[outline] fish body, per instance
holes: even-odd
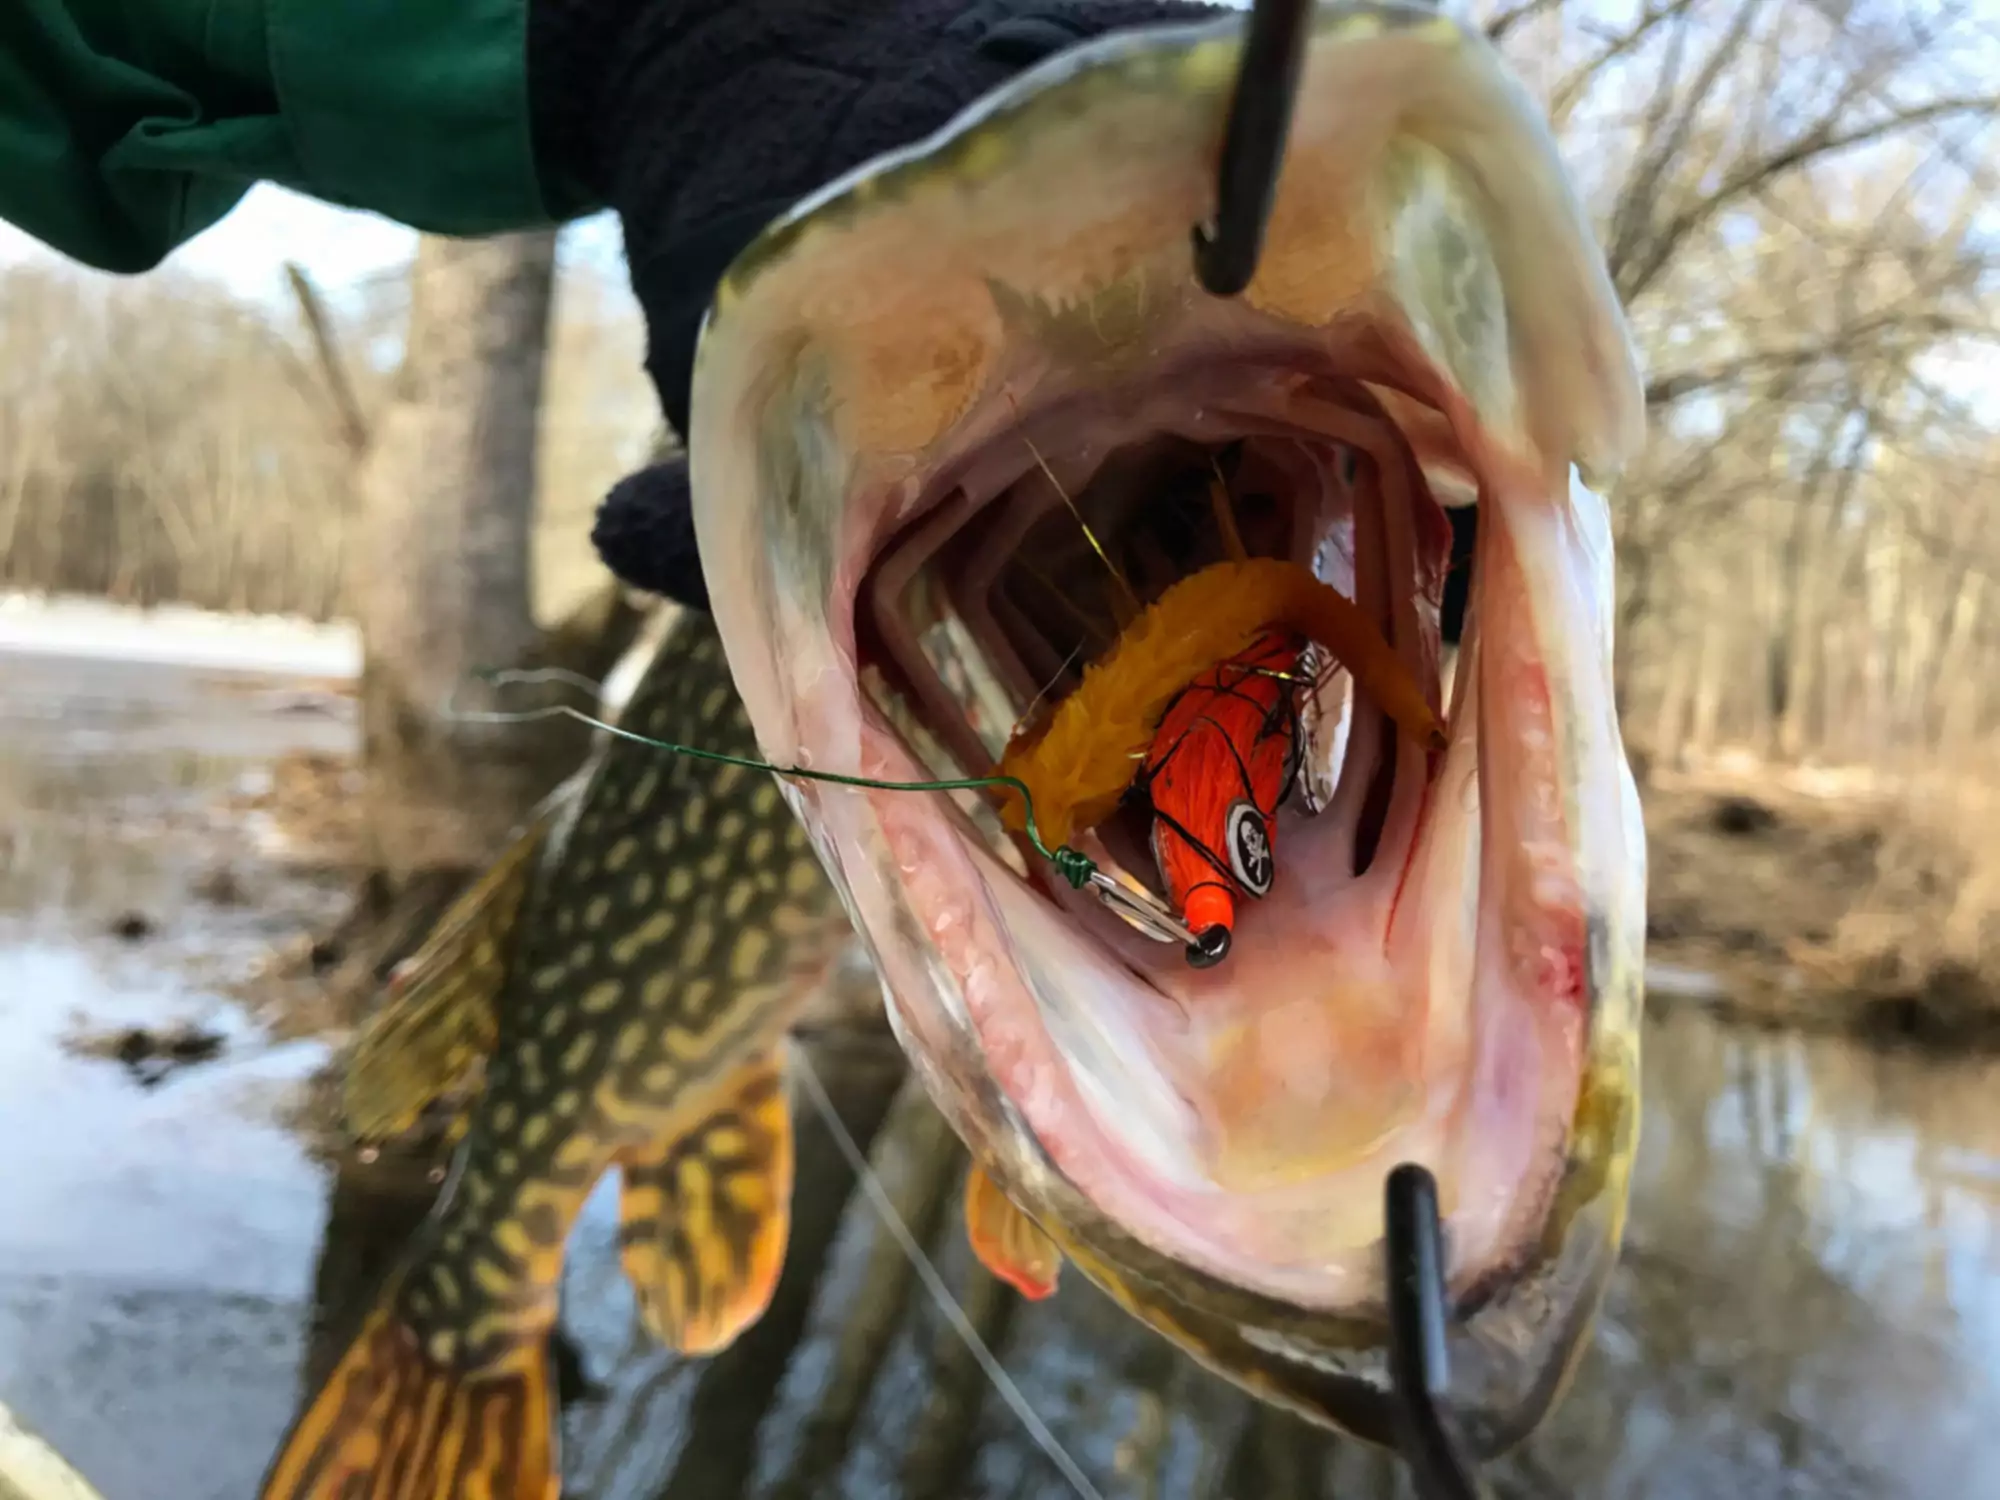
[[[931,138],[836,181],[773,225],[723,277],[698,344],[689,435],[697,538],[718,626],[764,758],[890,782],[985,774],[1008,748],[995,703],[1072,744],[1051,776],[1081,763],[1100,724],[1063,712],[1141,610],[1243,549],[1242,576],[1283,564],[1338,590],[1421,694],[1392,713],[1351,650],[1312,694],[1311,797],[1275,810],[1284,877],[1239,909],[1229,962],[1197,969],[1073,883],[1078,858],[1144,882],[1147,849],[1109,797],[1053,834],[1070,845],[1059,868],[1028,837],[1018,800],[787,783],[883,977],[892,1024],[937,1103],[1006,1198],[1135,1316],[1263,1398],[1381,1444],[1396,1439],[1385,1375],[1384,1183],[1402,1161],[1429,1168],[1446,1227],[1455,1406],[1476,1455],[1504,1450],[1543,1419],[1577,1359],[1618,1247],[1636,1132],[1646,844],[1610,693],[1612,557],[1602,489],[1635,454],[1645,428],[1637,360],[1600,251],[1537,109],[1478,29],[1424,4],[1319,6],[1258,270],[1240,297],[1214,298],[1196,280],[1189,229],[1206,222],[1245,31],[1242,17],[1108,36],[1034,69]],[[1474,496],[1482,511],[1464,636],[1446,699],[1437,619],[1452,535],[1444,507]],[[1205,521],[1200,498],[1226,460],[1233,528]]]
[[[725,1346],[767,1303],[782,1261],[789,1211],[792,1135],[777,1049],[792,1018],[852,939],[852,928],[811,847],[768,773],[674,757],[612,738],[438,925],[391,1006],[363,1042],[348,1086],[350,1115],[367,1134],[391,1134],[484,1061],[450,1178],[352,1345],[288,1434],[261,1491],[270,1500],[351,1495],[546,1500],[557,1493],[557,1453],[547,1354],[566,1242],[583,1203],[607,1170],[621,1172],[621,1253],[645,1322],[662,1341],[694,1354]],[[622,728],[733,755],[755,751],[713,624],[691,613],[676,623],[621,715]]]

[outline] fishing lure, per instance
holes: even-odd
[[[1263,898],[1275,880],[1275,815],[1297,778],[1304,747],[1298,692],[1309,644],[1304,636],[1285,629],[1261,633],[1247,648],[1197,677],[1168,705],[1132,790],[1151,816],[1151,848],[1172,910],[1194,939],[1185,950],[1189,965],[1207,969],[1226,958],[1233,938],[1238,898]]]

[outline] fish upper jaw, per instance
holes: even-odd
[[[1191,285],[1184,226],[1202,214],[1206,157],[1228,72],[1189,42],[1177,94],[1140,82],[1100,95],[1139,45],[1042,87],[1024,80],[1004,139],[1005,106],[913,159],[803,216],[791,259],[718,301],[695,394],[697,516],[716,611],[764,753],[775,761],[893,781],[985,771],[1030,696],[1019,689],[1067,641],[1049,625],[1074,598],[1037,597],[1042,659],[993,560],[1047,561],[1064,496],[1117,540],[1139,536],[1163,504],[1118,469],[1243,442],[1289,533],[1275,547],[1358,600],[1436,701],[1436,607],[1444,556],[1437,496],[1475,491],[1483,508],[1472,612],[1439,755],[1385,737],[1384,716],[1351,693],[1334,703],[1326,810],[1280,826],[1278,884],[1244,912],[1229,961],[1199,974],[1063,888],[992,831],[978,797],[795,784],[790,791],[884,976],[894,1025],[934,1096],[998,1181],[1096,1275],[1168,1330],[1208,1318],[1207,1351],[1234,1337],[1300,1367],[1361,1366],[1380,1348],[1380,1182],[1397,1160],[1424,1161],[1440,1179],[1454,1289],[1475,1327],[1469,1382],[1491,1381],[1495,1431],[1534,1417],[1541,1374],[1571,1352],[1615,1243],[1633,1120],[1644,848],[1609,696],[1609,551],[1602,503],[1572,470],[1612,475],[1639,435],[1637,382],[1624,326],[1545,138],[1463,32],[1418,34],[1415,24],[1343,51],[1325,37],[1310,59],[1293,149],[1257,282],[1236,302],[1207,300]],[[1006,640],[1015,661],[946,685],[952,617],[974,641]],[[1058,164],[1103,160],[1088,197],[1062,190]],[[1008,164],[973,170],[984,139]]]

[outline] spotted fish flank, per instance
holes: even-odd
[[[547,1351],[567,1238],[583,1203],[607,1169],[623,1169],[625,1260],[650,1327],[690,1353],[719,1347],[762,1311],[775,1284],[788,1224],[791,1133],[774,1044],[852,935],[809,842],[769,774],[685,759],[610,737],[587,770],[549,802],[485,878],[447,916],[359,1055],[349,1091],[370,1127],[407,1125],[437,1095],[461,1086],[479,1040],[489,1051],[452,1179],[356,1340],[290,1433],[261,1491],[266,1500],[329,1500],[348,1495],[552,1500],[559,1490]],[[692,614],[677,623],[622,715],[621,725],[651,736],[753,757],[756,749],[712,624]]]

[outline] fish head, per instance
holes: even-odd
[[[1214,297],[1196,281],[1190,230],[1206,219],[1244,34],[1241,17],[1114,35],[1050,60],[923,141],[840,179],[764,232],[719,284],[698,348],[689,440],[697,533],[714,614],[763,755],[776,765],[892,783],[984,775],[1175,578],[1225,555],[1200,498],[1225,475],[1243,549],[1303,566],[1361,606],[1445,726],[1435,742],[1407,732],[1335,665],[1313,687],[1304,795],[1279,810],[1271,889],[1242,906],[1228,960],[1202,969],[1071,884],[998,820],[1007,790],[927,792],[784,780],[880,972],[892,1024],[939,1107],[1003,1190],[1119,1303],[1230,1379],[1316,1421],[1389,1443],[1383,1186],[1402,1161],[1434,1175],[1445,1233],[1454,1403],[1475,1452],[1502,1451],[1540,1422],[1575,1365],[1617,1251],[1636,1136],[1645,836],[1612,702],[1610,530],[1601,494],[1644,437],[1638,362],[1601,257],[1536,106],[1477,31],[1421,5],[1343,4],[1317,10],[1258,271],[1239,297]],[[1480,507],[1469,616],[1444,702],[1437,609],[1450,548],[1446,503]],[[1144,847],[1120,814],[1062,836],[1126,885],[1146,883]]]

